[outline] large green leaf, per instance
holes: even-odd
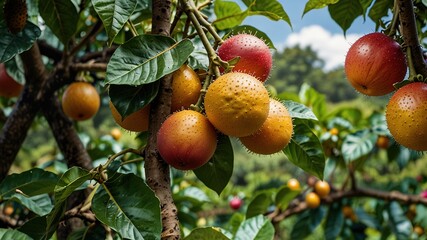
[[[194,172],[199,180],[201,180],[206,186],[215,191],[219,195],[226,186],[230,179],[233,171],[234,158],[233,149],[229,137],[224,135],[219,135],[218,140],[217,147],[213,156],[210,161],[199,168],[194,170]]]
[[[286,209],[291,201],[300,194],[301,191],[297,191],[289,189],[289,187],[285,186],[283,186],[283,187],[279,189],[275,197],[275,205],[280,209],[283,211]]]
[[[92,179],[92,174],[87,170],[83,169],[79,167],[73,167],[68,170],[63,175],[59,180],[54,190],[55,192],[54,197],[55,195],[55,201],[56,203],[64,201],[68,198],[68,196],[85,182]]]
[[[286,22],[292,27],[289,16],[288,16],[280,2],[276,0],[243,0],[243,1],[248,8],[249,12],[249,15],[262,15],[267,17],[272,20],[276,21],[283,20]]]
[[[397,202],[394,201],[389,204],[387,211],[389,215],[391,230],[395,235],[398,240],[402,240],[409,239],[412,231],[412,226],[411,221],[409,221],[401,207]]]
[[[119,233],[123,238],[132,239],[160,239],[162,229],[160,211],[160,203],[150,188],[146,184],[144,180],[133,174],[125,174],[117,173],[112,176],[99,188],[94,197],[92,203],[92,209],[95,214],[97,219]]]
[[[75,32],[79,18],[76,7],[74,5],[70,0],[44,0],[39,2],[39,7],[40,15],[44,20],[46,24],[58,38],[62,43],[66,45]]]
[[[102,239],[106,239],[106,231],[105,227],[102,224],[98,223],[94,225],[93,224],[82,228],[72,232],[71,233],[67,238],[67,240],[89,240]]]
[[[41,31],[39,27],[28,21],[24,29],[20,32],[15,35],[15,34],[10,33],[3,19],[0,23],[0,35],[1,33],[0,42],[0,62],[5,62],[11,59],[16,55],[21,53],[27,50],[32,46],[36,39],[40,37]]]
[[[9,240],[30,240],[34,239],[32,238],[27,235],[23,233],[18,231],[19,230],[7,229],[0,229],[0,239]]]
[[[341,202],[336,202],[332,204],[331,204],[326,218],[325,229],[325,239],[328,240],[332,240],[337,239],[342,228],[344,224],[344,217],[342,211],[342,206]]]
[[[324,217],[326,212],[324,208],[320,207],[319,207],[315,209],[311,209],[300,214],[299,215],[297,220],[293,226],[291,233],[291,238],[289,239],[304,239],[308,236],[313,233],[313,232],[319,225],[322,221]]]
[[[389,9],[393,7],[393,1],[387,0],[376,0],[373,5],[370,9],[368,15],[372,20],[372,21],[376,23],[377,29],[380,25],[380,19],[383,17],[388,15]]]
[[[250,218],[258,215],[266,213],[268,208],[272,202],[272,198],[270,193],[262,192],[254,197],[254,198],[249,204],[246,211],[246,218]]]
[[[47,221],[46,223],[47,217],[45,216],[41,216],[43,217],[38,216],[31,219],[25,222],[24,225],[20,226],[17,230],[28,235],[29,236],[35,239],[44,239],[46,226],[47,226]]]
[[[348,163],[370,154],[374,147],[376,142],[377,136],[368,130],[360,130],[355,133],[347,135],[345,138],[341,149],[344,160]]]
[[[222,30],[232,28],[241,24],[248,14],[247,11],[242,11],[240,7],[237,3],[229,1],[220,0],[216,0],[214,4],[214,11],[216,16],[216,20],[213,21],[213,24],[220,30]]]
[[[227,238],[223,233],[221,233],[220,229],[211,227],[207,227],[203,228],[197,228],[193,230],[192,230],[190,234],[183,239],[185,240],[229,240],[228,236]]]
[[[135,86],[154,82],[162,77],[175,71],[185,62],[193,51],[194,47],[191,41],[187,39],[177,42],[173,39],[169,37],[158,35],[141,35],[133,38],[119,47],[115,52],[108,63],[106,80],[108,84],[127,85],[131,85]]]
[[[126,23],[134,11],[137,5],[137,0],[92,0],[93,7],[101,19],[105,28],[110,41],[108,42],[111,44],[116,36]]]
[[[244,33],[250,34],[259,38],[260,39],[261,39],[272,49],[276,49],[273,42],[272,41],[268,36],[267,34],[260,30],[252,26],[248,25],[241,25],[233,28],[225,35],[224,35],[223,39],[225,39],[231,36]]]
[[[272,240],[274,237],[274,228],[270,220],[262,215],[258,215],[258,216],[250,218],[246,220],[241,224],[234,237],[233,240],[266,240],[270,239]]]
[[[364,18],[365,20],[366,18],[365,16],[367,11],[371,4],[372,4],[373,0],[359,0],[360,4],[362,5]]]
[[[0,184],[0,199],[7,199],[12,196],[18,191],[28,196],[33,196],[53,192],[55,186],[58,180],[58,176],[56,174],[37,168],[36,168],[17,174],[12,174],[6,177]]]
[[[305,171],[316,176],[321,179],[323,179],[324,170],[325,166],[325,158],[324,154],[322,150],[322,146],[318,138],[310,128],[305,124],[299,121],[294,121],[295,125],[294,130],[294,134],[289,144],[283,151],[291,162]]]
[[[292,118],[304,119],[313,120],[318,120],[317,118],[310,108],[309,108],[303,104],[288,100],[287,100],[283,102]]]
[[[338,2],[340,0],[309,0],[306,4],[303,13],[303,15],[308,12],[314,9],[320,9],[325,7],[331,4],[334,4]]]
[[[53,208],[52,202],[48,194],[44,194],[38,195],[31,197],[27,197],[21,194],[17,193],[10,198],[10,200],[18,202],[29,209],[31,211],[40,216],[43,216],[48,214]]]
[[[359,16],[363,15],[363,7],[358,0],[340,0],[338,3],[330,5],[328,7],[329,12],[332,18],[343,30],[344,34],[345,34],[347,30],[352,24],[355,19]]]
[[[157,95],[159,89],[160,81],[155,82],[138,86],[120,85],[110,85],[108,91],[111,101],[122,117],[124,118],[148,105]]]
[[[326,97],[323,93],[322,95],[309,85],[305,83],[303,83],[300,90],[298,94],[300,99],[303,104],[311,108],[315,115],[318,119],[322,120],[323,118],[326,114]]]

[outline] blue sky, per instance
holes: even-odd
[[[319,56],[325,60],[327,64],[325,68],[329,70],[334,68],[342,64],[346,53],[353,42],[363,35],[375,31],[375,25],[368,17],[365,22],[362,17],[357,18],[349,29],[347,30],[346,37],[344,37],[342,29],[333,21],[328,12],[327,8],[313,10],[307,13],[302,17],[303,10],[307,1],[299,0],[279,0],[290,18],[293,29],[284,21],[274,21],[262,16],[251,16],[246,18],[243,24],[247,25],[251,25],[266,33],[271,39],[279,50],[286,46],[290,47],[298,44],[302,46],[310,46],[318,52]]]

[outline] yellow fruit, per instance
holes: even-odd
[[[3,212],[4,215],[9,216],[13,214],[14,210],[14,208],[12,206],[8,205],[4,207]]]
[[[300,184],[298,180],[294,178],[292,178],[288,180],[287,185],[290,190],[295,191],[299,191],[300,189]]]
[[[267,155],[279,152],[288,145],[292,136],[293,128],[292,119],[288,111],[284,105],[278,101],[270,98],[270,104],[268,117],[263,124],[260,129],[253,134],[245,137],[241,137],[240,140],[245,147],[249,150],[255,153]]]
[[[83,82],[74,82],[68,86],[64,93],[62,97],[62,105],[63,111],[66,115],[72,119],[79,121],[86,120],[94,116],[97,112],[100,106],[100,98],[96,89],[96,88],[89,83]]]
[[[419,226],[415,226],[414,229],[413,229],[415,233],[419,236],[423,235],[424,233],[424,229],[423,228]]]
[[[320,200],[319,196],[315,193],[313,192],[311,192],[307,194],[305,200],[306,203],[308,208],[317,208],[320,204]]]
[[[329,130],[329,133],[332,135],[338,135],[339,134],[339,130],[337,128],[333,128]]]
[[[149,105],[133,113],[126,117],[127,118],[122,119],[122,117],[115,107],[110,100],[109,106],[112,113],[114,119],[118,125],[127,130],[137,132],[143,132],[148,130],[149,117],[150,109]]]
[[[110,134],[113,138],[114,139],[117,141],[121,138],[122,134],[120,130],[121,129],[115,128],[113,128],[110,132]]]
[[[320,181],[317,181],[314,188],[315,188],[315,192],[322,198],[327,196],[330,192],[330,187],[327,181]]]
[[[256,132],[262,125],[267,118],[269,110],[269,96],[267,91],[261,82],[254,77],[245,73],[231,72],[221,76],[210,85],[205,96],[205,110],[209,120],[218,130],[227,135],[237,137],[242,137],[250,135]]]
[[[182,65],[178,70],[173,73],[172,92],[171,111],[174,112],[183,108],[186,109],[192,104],[196,104],[200,94],[201,86],[201,82],[196,72],[187,65]]]

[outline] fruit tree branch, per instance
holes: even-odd
[[[412,74],[421,74],[426,80],[427,76],[427,66],[424,60],[422,51],[421,46],[418,39],[416,23],[412,0],[398,0],[399,11],[399,15],[401,28],[402,33],[405,44],[410,50],[411,58],[408,63],[412,63],[416,73],[409,73]]]
[[[145,150],[142,154],[145,155],[145,166],[146,182],[160,200],[160,204],[163,230],[162,229],[161,239],[180,239],[180,229],[178,217],[178,212],[173,200],[170,181],[170,171],[169,166],[160,156],[157,150],[157,133],[161,125],[170,113],[171,107],[172,85],[172,79],[171,75],[167,75],[160,80],[160,87],[159,92],[151,107],[149,130],[150,135]],[[171,1],[167,0],[152,1],[152,33],[169,36],[171,27],[170,19],[171,15]]]

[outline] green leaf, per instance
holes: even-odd
[[[21,194],[17,193],[10,198],[10,200],[15,201],[21,204],[26,207],[31,211],[40,216],[43,216],[48,214],[53,208],[52,202],[48,194],[44,194],[38,195],[31,197],[27,197]]]
[[[200,189],[196,187],[191,187],[192,186],[185,188],[185,189],[178,192],[174,197],[175,202],[180,201],[187,201],[191,202],[195,205],[202,204],[210,201],[209,197],[207,196],[205,192]]]
[[[199,69],[208,70],[209,66],[209,59],[206,50],[202,49],[196,49],[196,50],[192,52],[188,59],[188,64],[191,68],[196,70]]]
[[[19,230],[7,229],[0,229],[0,239],[9,240],[9,239],[18,240],[31,240],[34,239],[25,234],[18,231]]]
[[[306,4],[303,12],[303,16],[308,12],[314,9],[320,9],[325,7],[331,4],[334,4],[340,1],[338,0],[309,0]]]
[[[330,205],[325,225],[325,239],[328,240],[332,240],[337,239],[342,228],[343,228],[344,222],[344,217],[342,211],[342,206],[341,202],[337,202]]]
[[[222,30],[232,28],[241,24],[246,17],[247,16],[247,12],[245,11],[243,12],[237,3],[228,1],[220,0],[216,0],[214,3],[214,11],[217,18],[213,22],[213,23],[217,29]]]
[[[141,85],[136,87],[127,85],[110,85],[108,93],[113,104],[123,118],[124,118],[148,105],[157,95],[159,88],[161,82],[157,81],[152,83]]]
[[[234,237],[233,240],[266,240],[270,239],[272,240],[274,237],[274,228],[270,220],[262,215],[258,215],[258,216],[250,218],[246,220],[241,224]]]
[[[368,15],[376,25],[378,29],[378,27],[380,23],[380,19],[388,15],[388,13],[389,9],[393,7],[393,1],[387,0],[376,0],[372,7],[370,9]]]
[[[288,208],[289,203],[299,195],[301,191],[295,191],[290,189],[286,186],[280,188],[276,195],[275,200],[275,205],[280,209],[283,211]]]
[[[193,230],[192,230],[190,234],[183,239],[185,240],[229,240],[228,236],[227,238],[223,233],[221,233],[220,229],[212,227],[207,227],[203,228],[197,228]]]
[[[249,15],[262,15],[267,17],[272,20],[277,21],[282,20],[286,22],[292,27],[289,16],[287,14],[282,5],[279,1],[275,0],[243,0],[243,1],[247,7],[248,5],[248,11]]]
[[[309,85],[305,83],[303,83],[299,92],[299,97],[302,103],[312,109],[316,117],[321,120],[324,116],[326,113],[326,99],[325,95],[321,94]]]
[[[363,7],[358,0],[341,0],[335,4],[329,5],[328,8],[330,14],[332,19],[343,29],[344,34],[345,34],[347,30],[352,24],[355,19],[359,16],[363,15]]]
[[[266,192],[256,195],[254,198],[249,204],[247,208],[246,214],[246,218],[250,218],[256,216],[260,214],[264,214],[267,210],[271,203],[272,203],[271,194],[265,193]]]
[[[322,150],[322,146],[318,138],[314,133],[307,125],[303,123],[298,121],[294,121],[295,126],[294,129],[294,134],[289,144],[283,151],[291,162],[305,171],[309,173],[314,175],[320,179],[323,179],[323,175],[325,166],[325,158],[324,154]]]
[[[25,224],[21,226],[17,229],[21,232],[26,234],[34,239],[44,239],[45,231],[47,224],[46,219],[47,219],[46,215],[41,217],[35,217],[31,219],[24,223]]]
[[[272,41],[268,36],[267,34],[266,34],[262,31],[252,26],[248,25],[240,25],[242,26],[237,26],[231,29],[227,34],[223,36],[223,39],[239,34],[247,33],[248,34],[258,37],[258,38],[263,40],[271,49],[276,49],[273,42]]]
[[[79,18],[76,7],[74,5],[70,0],[44,0],[39,2],[39,7],[40,15],[44,20],[46,24],[58,38],[62,43],[66,45],[75,32]]]
[[[87,226],[72,232],[70,234],[67,238],[67,240],[87,240],[102,239],[106,239],[106,231],[102,224],[98,223],[96,224]]]
[[[6,177],[0,184],[0,199],[7,199],[16,193],[17,190],[24,194],[28,196],[33,196],[53,192],[55,186],[58,180],[58,176],[56,174],[37,168],[36,168],[17,174],[12,174]]]
[[[345,138],[341,149],[343,157],[347,164],[351,162],[361,158],[371,153],[375,145],[376,140],[378,135],[372,133],[368,130],[361,130],[352,134],[348,134]]]
[[[92,203],[92,209],[98,220],[107,225],[120,234],[122,238],[135,239],[160,239],[162,228],[161,224],[160,207],[159,201],[150,188],[146,184],[144,180],[133,174],[125,174],[117,173],[112,176],[99,188],[94,197]]]
[[[304,119],[313,120],[317,121],[318,119],[317,118],[310,108],[309,108],[303,104],[288,100],[287,100],[283,102],[286,107],[292,118]]]
[[[22,61],[21,61],[20,57],[16,56],[14,58],[6,62],[5,63],[6,68],[7,72],[14,80],[23,85],[25,84],[25,74]]]
[[[298,218],[293,227],[291,231],[291,235],[290,239],[304,239],[312,233],[319,225],[323,219],[326,211],[322,207],[318,207],[318,208],[305,211],[301,214],[299,214]]]
[[[232,146],[229,137],[224,135],[219,135],[218,140],[217,147],[213,156],[208,162],[199,168],[193,170],[198,179],[204,183],[207,187],[215,191],[219,195],[228,183],[232,175],[233,169],[234,159],[234,155]]]
[[[11,59],[15,56],[31,48],[36,39],[40,37],[41,31],[39,27],[28,21],[24,29],[20,32],[15,35],[15,34],[10,33],[3,19],[0,23],[0,32],[1,36],[0,41],[0,62],[5,62]]]
[[[398,240],[402,240],[409,239],[412,231],[412,225],[411,223],[405,215],[405,213],[397,202],[394,201],[389,204],[387,211],[389,215],[390,226],[392,231],[395,235]]]
[[[68,170],[63,175],[59,180],[56,186],[55,187],[55,203],[58,203],[66,200],[71,194],[73,192],[85,182],[92,179],[92,174],[87,170],[83,169],[79,167],[73,167]]]
[[[194,47],[191,41],[187,39],[177,42],[173,39],[169,37],[158,35],[141,35],[133,38],[119,47],[115,52],[108,63],[106,80],[108,84],[127,85],[131,85],[135,86],[155,82],[164,76],[173,72],[186,62]]]
[[[365,20],[366,18],[365,16],[368,9],[371,5],[373,1],[374,0],[359,0],[360,4],[362,5],[364,18]]]
[[[137,0],[92,0],[93,7],[101,19],[108,35],[110,46],[116,36],[127,22],[134,11],[137,5]]]

